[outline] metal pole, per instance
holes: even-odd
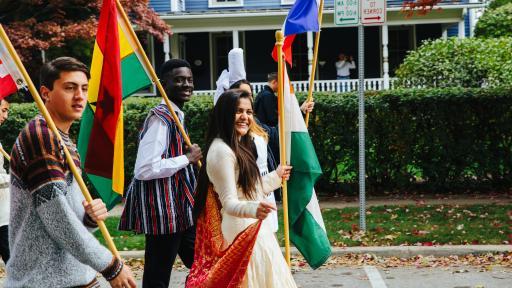
[[[359,117],[359,195],[359,199],[360,203],[359,207],[360,221],[360,231],[366,231],[366,211],[365,207],[366,203],[365,194],[365,130],[364,89],[364,26],[360,23],[358,27],[358,45],[359,47],[358,52],[359,82],[358,93],[359,107],[358,111]]]

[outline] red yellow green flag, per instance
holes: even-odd
[[[139,51],[136,40],[131,38],[129,23],[125,23],[117,9],[115,0],[104,0],[100,15],[91,68],[91,78],[89,82],[88,103],[82,118],[78,142],[78,147],[82,160],[82,168],[97,192],[110,209],[118,201],[124,190],[123,115],[122,100],[141,89],[148,87],[152,83],[148,72],[148,68],[144,66],[141,55],[144,51]]]

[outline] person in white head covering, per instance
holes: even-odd
[[[252,85],[246,79],[246,74],[243,56],[243,49],[239,48],[233,48],[228,55],[228,70],[223,70],[217,82],[217,89],[214,98],[214,106],[221,94],[230,89],[238,89],[246,91],[253,97]],[[253,136],[258,156],[256,161],[261,175],[265,175],[276,169],[275,159],[269,145],[271,141],[273,146],[278,146],[278,135],[277,128],[264,125],[262,127],[261,123],[257,122],[257,128]],[[277,211],[273,211],[264,221],[265,225],[270,225],[272,232],[278,232],[278,218]],[[276,203],[274,193],[270,193],[267,200],[275,205]]]

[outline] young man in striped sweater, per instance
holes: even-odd
[[[15,143],[10,164],[11,178],[10,188],[11,192],[10,238],[11,256],[7,266],[7,278],[4,287],[100,287],[95,275],[99,272],[109,281],[112,287],[135,287],[135,282],[130,270],[121,260],[113,256],[111,252],[101,245],[90,232],[96,227],[96,221],[106,219],[107,213],[105,205],[99,198],[87,204],[70,169],[63,152],[63,144],[68,148],[77,167],[80,167],[80,159],[75,145],[71,140],[68,133],[72,123],[80,118],[86,104],[89,74],[88,68],[76,59],[68,57],[60,57],[45,64],[41,70],[41,85],[40,92],[46,106],[64,142],[59,143],[57,136],[49,128],[44,118],[40,114],[31,120],[20,133]]]
[[[134,179],[128,190],[126,204],[121,219],[119,229],[144,233],[146,241],[143,287],[158,288],[169,288],[170,276],[177,253],[189,269],[193,263],[194,253],[195,227],[192,215],[196,182],[196,172],[193,166],[202,158],[201,150],[197,144],[187,147],[176,123],[173,119],[166,104],[163,100],[162,103],[151,110],[145,121],[141,133],[134,174]],[[191,99],[194,87],[191,69],[188,62],[178,59],[172,59],[163,64],[159,75],[165,90],[182,125],[186,126],[183,109],[184,104]]]

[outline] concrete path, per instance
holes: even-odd
[[[334,269],[305,270],[294,272],[294,278],[299,288],[329,288],[333,287],[360,288],[508,288],[512,287],[512,269],[500,267],[492,269],[491,271],[483,271],[473,267],[428,268],[393,268],[385,269],[372,266],[348,268],[343,267]],[[174,271],[171,277],[171,283],[169,287],[184,287],[185,276],[189,273],[186,271]],[[103,283],[102,287],[109,287],[103,279]],[[139,279],[137,284],[141,285],[141,280]]]

